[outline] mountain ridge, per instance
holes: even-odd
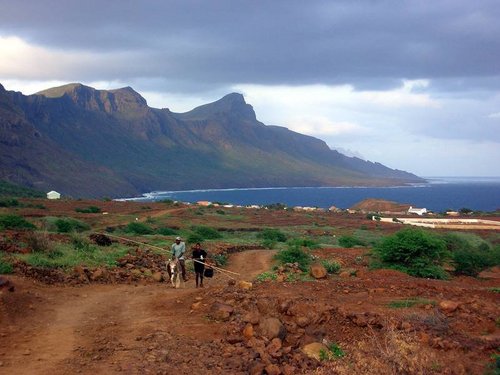
[[[146,100],[131,87],[108,90],[100,90],[76,83],[40,91],[32,96],[0,89],[1,117],[0,140],[14,136],[20,139],[31,140],[32,153],[44,154],[46,162],[27,159],[23,162],[31,167],[31,175],[27,171],[21,180],[12,170],[27,152],[10,146],[4,147],[13,162],[7,168],[0,168],[0,178],[33,187],[59,190],[63,193],[78,196],[118,196],[143,193],[154,190],[239,187],[318,186],[376,186],[399,185],[424,180],[410,173],[389,168],[382,165],[347,156],[329,148],[325,142],[316,138],[291,131],[284,127],[264,124],[258,121],[253,107],[239,93],[231,93],[214,102],[202,105],[182,114],[149,107]],[[93,186],[80,186],[82,178],[74,170],[78,164]],[[46,172],[59,170],[58,164],[73,164],[66,172]],[[29,137],[30,131],[39,134],[38,142]],[[16,128],[12,123],[25,123],[24,128]],[[2,163],[9,158],[3,152]]]

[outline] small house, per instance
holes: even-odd
[[[47,199],[60,199],[61,195],[61,194],[55,191],[51,191],[47,193]]]
[[[408,214],[416,214],[420,216],[427,213],[427,209],[425,208],[413,208],[411,205],[408,210]]]

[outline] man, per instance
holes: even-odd
[[[185,260],[184,255],[186,248],[185,249],[185,244],[181,239],[181,237],[176,237],[175,242],[172,246],[171,248],[172,252],[172,259],[174,260],[178,259],[180,267],[183,280],[186,281],[188,280],[186,276],[185,264]]]
[[[192,256],[193,261],[194,259],[194,267],[196,278],[195,276],[196,285],[196,289],[198,286],[203,287],[203,281],[205,265],[205,260],[207,256],[206,251],[202,249],[200,243],[196,243],[193,249]]]

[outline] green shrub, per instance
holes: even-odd
[[[148,225],[144,223],[140,222],[131,222],[125,227],[124,231],[127,233],[135,234],[136,235],[144,235],[153,234],[154,230]]]
[[[266,228],[261,232],[256,237],[265,240],[269,240],[277,242],[285,242],[287,241],[287,237],[284,233],[277,229]]]
[[[443,262],[447,259],[449,253],[447,252],[445,241],[433,234],[420,229],[412,228],[405,228],[382,240],[374,249],[374,256],[380,263],[376,264],[377,267],[385,267],[399,270],[407,273],[413,276],[420,277],[443,279],[446,278],[446,273],[442,267]]]
[[[193,227],[193,231],[204,239],[217,239],[222,238],[222,235],[215,229],[210,227],[204,226],[195,226],[197,227]]]
[[[31,223],[27,221],[23,218],[20,216],[12,214],[6,214],[4,215],[0,215],[0,230],[7,229],[35,229],[36,227]]]
[[[322,260],[321,263],[325,268],[329,274],[334,274],[339,272],[341,268],[341,266],[338,262],[330,260]]]
[[[170,199],[165,199],[158,201],[161,203],[167,204],[169,205],[174,203],[174,201]]]
[[[54,223],[57,229],[57,232],[61,233],[82,232],[90,229],[89,225],[83,222],[73,218],[57,218]]]
[[[200,243],[204,241],[204,239],[200,234],[196,233],[191,233],[187,238],[186,242],[187,241],[190,244],[194,244],[199,242]]]
[[[215,262],[217,266],[224,266],[226,265],[228,260],[227,255],[223,254],[214,254],[212,258]]]
[[[488,244],[484,243],[476,248],[464,249],[460,249],[453,252],[452,255],[453,262],[455,266],[455,274],[464,275],[476,277],[479,273],[485,269],[493,266],[500,265],[500,245],[493,248],[491,248]]]
[[[415,306],[419,306],[430,305],[435,306],[436,302],[432,300],[425,299],[416,297],[411,297],[413,298],[409,298],[400,300],[396,300],[389,302],[387,306],[390,308],[407,308]]]
[[[92,252],[96,250],[97,249],[90,241],[87,237],[77,234],[75,234],[71,236],[71,242],[75,250],[86,252]]]
[[[215,211],[217,212],[216,213],[220,215],[224,215],[227,213],[223,210],[219,209]]]
[[[311,239],[305,238],[297,238],[299,239],[294,239],[289,241],[289,243],[297,244],[297,245],[302,247],[306,247],[310,249],[316,249],[320,247],[318,243],[315,241]]]
[[[275,281],[277,278],[277,274],[273,272],[269,271],[267,271],[257,275],[256,279],[258,282]]]
[[[89,206],[85,208],[75,208],[75,211],[81,213],[100,213],[101,211],[101,209],[99,207],[95,206]]]
[[[339,245],[345,248],[351,248],[355,246],[364,246],[366,245],[363,241],[352,236],[340,236],[338,240]]]
[[[274,249],[277,243],[275,240],[268,239],[264,239],[261,244],[261,246],[267,249]]]
[[[171,228],[167,227],[162,227],[164,228],[159,228],[156,232],[161,235],[167,236],[172,235],[176,235],[177,233],[177,231]]]
[[[290,263],[298,263],[299,267],[303,272],[307,271],[309,266],[311,262],[311,258],[309,254],[304,251],[299,245],[295,244],[288,244],[288,248],[280,251],[275,255],[275,259],[283,264]]]
[[[11,264],[0,258],[0,274],[9,274],[13,272],[13,268]]]
[[[16,207],[20,206],[20,204],[18,200],[13,198],[2,198],[4,199],[0,199],[0,207]]]

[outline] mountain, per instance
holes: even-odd
[[[50,89],[28,96],[18,92],[6,91],[0,84],[0,179],[44,190],[57,190],[66,195],[94,197],[134,195],[155,190],[171,190],[208,188],[286,186],[369,186],[396,185],[424,181],[413,174],[388,168],[379,163],[368,162],[355,157],[349,157],[331,149],[321,140],[291,131],[283,127],[265,125],[257,120],[253,109],[240,94],[232,93],[215,102],[203,105],[185,113],[174,113],[167,109],[149,108],[145,99],[130,87],[113,90],[99,90],[75,83]]]

